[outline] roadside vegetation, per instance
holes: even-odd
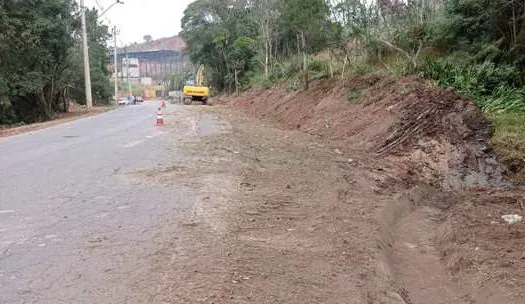
[[[19,1],[13,0],[0,0],[0,125],[9,125],[49,120],[57,115],[68,111],[70,101],[75,101],[81,104],[85,102],[81,40],[80,11],[74,0]],[[97,103],[107,102],[112,94],[106,65],[108,50],[106,43],[110,37],[108,27],[98,22],[98,11],[87,9],[86,14],[89,44],[93,99]]]
[[[278,83],[284,83],[291,90],[308,88],[309,82],[316,79],[329,78],[340,81],[357,76],[370,74],[385,75],[418,75],[443,88],[450,88],[473,99],[496,125],[494,143],[505,159],[523,158],[524,144],[520,137],[525,131],[524,119],[525,106],[525,3],[506,0],[419,0],[407,1],[385,0],[374,2],[359,0],[248,0],[242,1],[220,0],[196,0],[186,10],[182,21],[183,35],[188,44],[187,52],[194,63],[205,63],[212,87],[225,94],[236,94],[253,86],[271,87]],[[349,100],[354,100],[359,92],[349,92]]]
[[[525,119],[525,113],[521,112],[505,112],[503,113],[493,113],[489,114],[489,117],[495,126],[495,133],[492,139],[492,142],[496,148],[497,152],[502,156],[511,173],[517,181],[525,182],[525,129],[524,125]]]

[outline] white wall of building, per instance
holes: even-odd
[[[128,76],[131,78],[140,78],[140,74],[139,59],[137,58],[123,58],[122,61],[122,73],[119,73],[119,77],[127,78]]]

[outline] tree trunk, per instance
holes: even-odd
[[[330,48],[328,49],[329,55],[329,61],[330,77],[333,78],[334,76],[334,74],[332,60],[332,49]]]
[[[63,105],[63,109],[64,113],[70,112],[69,111],[69,92],[68,88],[65,88],[63,94],[63,101],[62,99]]]
[[[520,35],[521,33],[521,32],[525,31],[525,22],[523,20],[525,20],[525,1],[523,1],[523,6],[521,8],[522,15],[521,20],[522,20],[521,22],[521,30]]]
[[[47,120],[52,119],[52,110],[50,109],[49,102],[46,98],[44,88],[39,88],[36,93],[37,99],[39,106],[38,115],[40,120]]]
[[[341,80],[342,79],[344,78],[345,70],[346,66],[348,62],[348,56],[346,53],[344,59],[343,64],[341,76]]]
[[[269,67],[268,68],[269,64],[269,40],[270,39],[266,38],[265,45],[265,79],[268,79]]]
[[[238,71],[236,68],[234,72],[235,88],[235,92],[236,96],[239,96],[238,78],[237,76],[238,72]]]
[[[300,35],[297,35],[297,55],[300,56],[301,52],[301,39]]]
[[[308,62],[306,44],[306,39],[304,31],[301,31],[300,36],[301,34],[301,46],[303,57],[303,77],[302,75],[303,82],[303,86],[304,90],[307,90],[309,86],[308,71]]]
[[[267,51],[268,65],[267,63],[268,69],[268,73],[270,73],[271,69],[272,48],[272,39],[269,27],[268,26],[267,33]]]
[[[513,2],[512,5],[512,26],[511,30],[512,34],[511,49],[517,44],[517,19],[516,15],[515,6]]]

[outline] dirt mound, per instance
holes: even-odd
[[[405,173],[446,189],[452,189],[506,185],[503,176],[504,170],[498,163],[489,141],[493,131],[491,124],[486,120],[480,110],[468,99],[449,91],[433,88],[417,77],[389,77],[382,79],[374,76],[353,79],[343,84],[335,85],[330,81],[321,81],[313,83],[307,91],[288,92],[281,86],[270,91],[262,90],[253,90],[242,96],[234,99],[231,105],[257,117],[274,119],[288,128],[296,128],[313,135],[334,138],[345,138],[347,150],[364,150],[375,153],[379,156],[395,159],[399,166]]]

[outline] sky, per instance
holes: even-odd
[[[177,35],[181,31],[181,26],[180,22],[183,16],[183,13],[186,8],[193,0],[122,0],[123,4],[118,4],[112,7],[101,19],[105,24],[109,24],[117,26],[119,32],[118,41],[119,46],[136,42],[142,42],[145,35],[150,35],[155,39]],[[85,5],[90,8],[95,7],[102,11],[101,7],[105,10],[117,0],[85,0]]]

